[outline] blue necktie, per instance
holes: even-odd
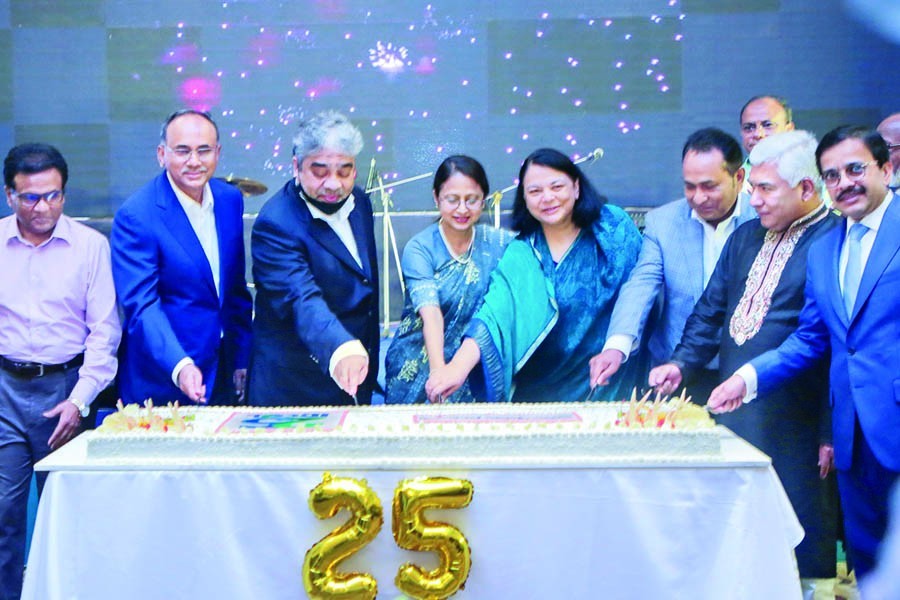
[[[852,313],[862,275],[861,244],[861,240],[869,228],[861,223],[856,223],[850,227],[849,233],[846,241],[847,247],[847,262],[843,280],[843,294],[846,313],[849,317]]]

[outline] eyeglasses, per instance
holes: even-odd
[[[202,161],[211,158],[217,146],[212,146],[204,145],[193,149],[186,146],[178,146],[173,148],[166,145],[165,148],[174,154],[178,158],[182,160],[188,160],[192,154],[196,154],[197,158]]]
[[[835,187],[840,183],[842,171],[850,181],[857,181],[863,176],[868,166],[875,164],[875,161],[868,161],[866,162],[855,162],[849,163],[841,169],[829,169],[821,173],[824,182],[827,187]]]
[[[40,194],[24,192],[21,193],[11,189],[10,195],[27,208],[33,208],[42,200],[46,201],[48,205],[53,206],[61,204],[64,198],[64,192],[61,190],[54,190],[46,193]]]
[[[482,207],[484,203],[484,198],[481,196],[474,196],[476,195],[466,196],[464,199],[458,196],[451,195],[449,196],[444,196],[440,197],[440,201],[444,203],[449,207],[456,208],[459,206],[461,201],[465,203],[466,207],[470,209],[476,209]]]
[[[754,133],[761,127],[765,132],[774,132],[781,124],[767,120],[765,120],[760,122],[747,122],[742,124],[741,127],[742,131],[747,134]]]
[[[889,143],[887,145],[889,152],[891,152],[895,150],[900,149],[900,143]]]

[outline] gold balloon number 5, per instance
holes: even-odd
[[[406,594],[415,598],[439,599],[445,598],[454,593],[466,582],[471,565],[471,554],[467,540],[461,531],[449,524],[427,520],[423,511],[430,508],[462,508],[471,503],[473,488],[471,481],[446,478],[420,478],[402,481],[395,491],[393,502],[392,527],[394,539],[401,548],[418,551],[432,551],[438,554],[439,566],[428,572],[416,565],[407,562],[399,570],[395,580],[396,587]]]
[[[470,481],[439,477],[423,477],[401,481],[394,492],[392,516],[393,534],[398,546],[411,550],[437,552],[439,560],[439,566],[430,572],[408,562],[399,569],[395,584],[402,592],[414,598],[436,600],[448,597],[460,589],[467,579],[471,564],[471,555],[468,543],[462,532],[451,525],[426,519],[423,513],[428,508],[463,508],[471,502],[474,487]],[[322,482],[310,492],[309,505],[314,514],[323,519],[333,517],[342,507],[352,512],[352,518],[315,544],[306,554],[303,570],[303,580],[307,594],[315,600],[368,600],[376,597],[378,582],[368,573],[339,573],[336,568],[339,562],[358,551],[375,538],[383,523],[381,502],[365,481],[334,476],[325,472]]]

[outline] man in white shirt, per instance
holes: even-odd
[[[686,321],[707,283],[727,239],[738,226],[757,215],[747,204],[748,198],[739,194],[743,181],[741,148],[733,137],[718,129],[706,128],[693,133],[684,144],[682,166],[685,197],[650,211],[645,220],[644,240],[639,261],[621,290],[612,314],[603,351],[591,360],[591,380],[594,385],[605,385],[626,359],[638,350],[652,309],[659,303],[659,314],[648,341],[651,365],[666,363],[680,338]],[[715,360],[699,371],[694,381],[686,383],[696,399],[705,399],[717,380]]]
[[[379,293],[372,207],[368,194],[354,185],[357,173],[355,160],[363,145],[361,132],[341,113],[326,111],[302,122],[294,139],[293,178],[266,203],[254,224],[252,236],[253,274],[257,292],[254,325],[254,344],[250,373],[249,402],[254,405],[324,405],[369,404],[376,387],[380,340],[378,328]]]
[[[250,348],[250,326],[252,303],[246,284],[243,233],[243,196],[237,188],[218,180],[212,180],[220,153],[218,129],[209,114],[188,109],[171,114],[163,125],[156,156],[163,171],[124,203],[115,216],[111,236],[113,274],[124,319],[118,383],[120,395],[126,403],[142,402],[150,397],[157,405],[176,400],[195,403],[233,404],[240,400],[244,388]]]

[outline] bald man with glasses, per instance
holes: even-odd
[[[125,403],[139,403],[151,397],[157,405],[173,401],[187,403],[236,404],[242,400],[250,349],[251,298],[246,284],[243,227],[243,196],[236,187],[212,178],[220,155],[218,128],[208,113],[187,109],[174,112],[164,121],[156,155],[162,171],[124,203],[115,215],[111,237],[113,272],[120,303],[125,318],[118,389]]]

